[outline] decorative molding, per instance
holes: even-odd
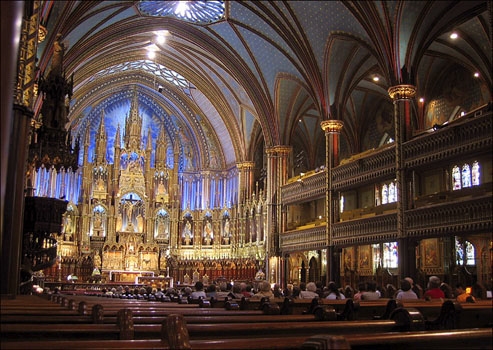
[[[289,252],[296,251],[300,251],[321,249],[326,247],[326,241],[327,231],[325,223],[324,225],[314,227],[306,229],[291,231],[280,234],[281,251],[284,253]]]
[[[320,123],[322,130],[327,134],[340,134],[341,131],[343,127],[343,122],[340,120],[333,119],[331,120],[325,120]]]
[[[412,85],[408,85],[402,84],[400,85],[393,86],[388,89],[388,91],[389,95],[392,100],[409,99],[415,98],[414,97],[416,93],[416,87]]]

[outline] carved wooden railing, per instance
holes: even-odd
[[[493,228],[493,200],[490,192],[489,194],[471,199],[460,200],[452,202],[437,204],[406,211],[405,216],[408,236],[417,237],[423,237],[449,235],[459,235],[472,232],[491,232]]]
[[[344,245],[363,244],[367,244],[378,241],[386,241],[395,240],[397,236],[397,216],[395,212],[390,214],[380,215],[369,218],[357,219],[333,224],[333,244],[339,246]]]
[[[367,156],[337,167],[333,169],[332,178],[334,190],[341,190],[352,187],[355,185],[362,185],[368,183],[377,181],[395,175],[395,145],[389,145],[381,150],[378,150]]]
[[[405,159],[405,167],[410,168],[424,166],[437,161],[442,161],[451,160],[455,158],[461,158],[472,153],[477,154],[483,152],[491,152],[491,148],[493,144],[492,112],[482,108],[469,116],[465,116],[450,125],[442,126],[442,129],[433,132],[433,133],[417,137],[403,144],[403,151]]]
[[[320,249],[326,247],[327,238],[326,227],[325,223],[322,225],[304,229],[285,232],[280,234],[281,246],[281,251],[284,252],[306,250],[311,250]]]
[[[325,196],[326,182],[326,171],[320,171],[320,172],[310,176],[302,177],[297,181],[284,185],[281,189],[282,203],[285,205],[295,203],[300,203],[306,201],[324,197]]]

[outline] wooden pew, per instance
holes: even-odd
[[[379,349],[408,348],[412,349],[445,348],[491,348],[491,335],[493,330],[489,328],[483,329],[473,329],[454,331],[440,331],[426,332],[418,331],[410,332],[362,334],[357,332],[346,338],[338,336],[324,334],[312,336],[300,336],[291,334],[281,337],[245,338],[210,340],[194,340],[189,338],[188,328],[182,316],[176,314],[165,321],[162,326],[160,339],[146,340],[131,340],[69,341],[7,342],[1,342],[2,349],[70,349],[74,350],[81,349],[91,349],[95,350],[108,349],[248,349],[293,349],[297,348],[310,349],[339,349],[343,348],[364,349]]]

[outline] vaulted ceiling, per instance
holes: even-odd
[[[42,73],[49,65],[56,33],[61,33],[67,48],[64,61],[66,75],[74,74],[74,93],[70,111],[70,125],[79,135],[89,126],[95,134],[103,108],[106,116],[105,123],[110,132],[124,121],[123,111],[130,105],[129,98],[132,88],[136,88],[143,113],[148,116],[143,126],[153,128],[153,140],[158,135],[160,125],[164,125],[170,142],[191,143],[198,155],[197,166],[201,168],[213,167],[209,162],[212,150],[219,154],[220,168],[225,169],[240,161],[251,160],[260,136],[266,146],[289,145],[306,154],[306,167],[319,166],[325,149],[320,121],[330,118],[344,120],[343,136],[350,153],[362,152],[368,132],[377,122],[381,130],[388,129],[384,114],[392,111],[387,89],[395,84],[408,83],[418,86],[418,97],[436,95],[436,84],[453,65],[458,65],[471,73],[478,73],[482,86],[491,91],[491,10],[486,1],[335,1],[189,1],[44,1],[42,23],[48,30],[48,39],[39,46],[40,67]],[[154,58],[148,58],[149,49],[156,53]],[[456,40],[450,38],[451,32],[459,34]],[[157,38],[156,34],[165,35],[164,41]]]

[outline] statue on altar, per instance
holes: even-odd
[[[223,233],[223,240],[224,244],[228,245],[230,240],[231,235],[230,230],[230,220],[228,216],[225,220],[224,224]]]
[[[204,244],[206,245],[210,245],[212,244],[213,236],[213,232],[212,225],[210,221],[206,221],[206,223],[204,229]]]
[[[261,268],[260,268],[258,272],[256,273],[255,278],[257,280],[265,280],[265,276],[266,277],[264,272],[263,272]]]
[[[192,231],[192,227],[190,221],[187,220],[183,231],[183,236],[185,244],[186,245],[190,245],[192,242],[193,236]]]

